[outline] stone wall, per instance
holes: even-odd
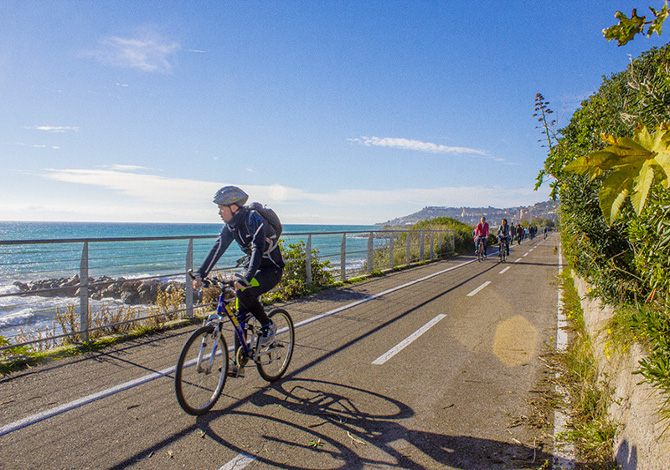
[[[645,352],[635,343],[627,352],[609,351],[612,347],[607,342],[607,324],[614,311],[611,306],[604,305],[597,299],[591,299],[588,295],[589,285],[573,273],[573,278],[580,297],[587,331],[592,340],[601,378],[607,381],[615,391],[610,413],[614,420],[621,425],[617,434],[613,451],[623,470],[670,470],[670,429],[664,434],[670,422],[661,420],[658,412],[663,402],[662,397],[648,383],[641,383],[641,376],[633,374]]]

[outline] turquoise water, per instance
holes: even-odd
[[[193,244],[192,264],[196,269],[208,252],[223,224],[184,224],[0,222],[0,335],[13,336],[20,329],[29,331],[51,325],[56,308],[74,303],[72,297],[15,296],[20,291],[13,283],[49,279],[70,278],[80,273],[85,244],[83,240],[88,240],[87,248],[88,276],[95,278],[103,276],[128,278],[153,277],[182,279],[187,266],[189,242]],[[335,268],[339,267],[342,232],[347,232],[347,268],[361,266],[366,256],[368,232],[377,227],[342,225],[285,225],[282,238],[286,244],[306,242],[308,233],[312,233],[312,248],[318,251],[320,258],[330,261]],[[218,263],[217,268],[232,268],[243,254],[234,242]],[[172,239],[150,239],[156,237],[176,237]],[[146,240],[131,240],[134,238],[149,238]],[[39,243],[13,243],[30,241]]]

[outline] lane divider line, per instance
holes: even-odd
[[[475,295],[491,283],[491,281],[486,281],[480,286],[468,294],[467,293],[467,297],[471,297]]]
[[[439,314],[434,318],[412,334],[378,358],[373,361],[372,364],[377,365],[382,365],[405,348],[435,325],[442,319],[447,316],[443,314]]]
[[[43,411],[4,425],[0,427],[0,436],[9,433],[87,404],[171,374],[175,371],[176,365],[106,389],[58,406]],[[298,328],[318,320],[341,312],[386,295],[432,278],[474,262],[473,259],[398,286],[324,313],[295,324],[293,328]]]
[[[503,269],[503,270],[499,272],[499,274],[503,274],[511,268],[510,266],[507,267]]]

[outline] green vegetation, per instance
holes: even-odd
[[[412,230],[454,230],[454,242],[453,253],[458,254],[472,253],[474,250],[473,231],[473,227],[470,226],[450,217],[440,217],[419,222],[412,227]],[[489,243],[493,240],[489,239]]]
[[[665,412],[667,416],[670,394],[670,344],[667,338],[670,331],[670,192],[668,185],[670,154],[669,145],[670,101],[670,44],[658,49],[653,49],[632,60],[627,70],[605,78],[598,92],[584,101],[565,128],[555,131],[547,113],[539,116],[549,143],[549,155],[538,178],[539,185],[547,175],[553,176],[552,193],[560,198],[562,235],[566,256],[577,274],[590,282],[594,289],[593,294],[617,309],[610,328],[615,339],[639,342],[650,355],[640,363],[639,374],[666,396]],[[548,103],[538,94],[536,109],[548,110]]]
[[[334,279],[332,274],[330,261],[321,261],[318,256],[319,250],[311,249],[311,283],[307,285],[307,250],[306,245],[303,241],[285,246],[281,239],[280,244],[286,264],[281,281],[277,289],[268,294],[264,297],[264,302],[283,301],[305,296],[334,285]]]

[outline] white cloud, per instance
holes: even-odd
[[[71,131],[76,132],[80,130],[80,128],[76,126],[34,126],[27,129],[31,129],[56,133],[62,133]]]
[[[481,150],[464,147],[455,147],[420,141],[402,138],[381,137],[369,137],[364,136],[349,140],[365,146],[373,146],[386,147],[440,154],[472,154],[485,156],[489,156],[485,151]]]
[[[270,205],[279,212],[285,223],[348,223],[371,224],[410,214],[427,206],[481,206],[508,207],[533,204],[548,199],[548,188],[542,189],[538,192],[533,191],[532,186],[520,188],[506,188],[499,186],[489,186],[421,188],[402,188],[385,190],[345,189],[332,192],[315,192],[275,184],[270,186],[250,185],[241,186],[254,200]],[[214,208],[209,205],[215,191],[229,183],[165,177],[137,172],[146,168],[129,165],[113,165],[105,169],[47,169],[42,175],[48,179],[61,182],[103,188],[120,194],[131,199],[118,199],[106,192],[97,191],[93,197],[101,203],[92,204],[91,214],[83,220],[100,220],[101,214],[108,220],[123,221],[218,222]],[[69,206],[68,214],[74,211],[82,214],[89,209],[83,207],[75,208],[64,203],[60,211]],[[49,202],[58,206],[58,200]],[[78,220],[71,217],[65,220]]]
[[[103,38],[100,42],[101,47],[97,50],[83,54],[94,58],[105,64],[122,68],[131,68],[149,72],[168,72],[173,68],[173,64],[176,54],[181,48],[178,42],[171,41],[152,31],[143,31],[136,37],[125,38],[115,36]]]

